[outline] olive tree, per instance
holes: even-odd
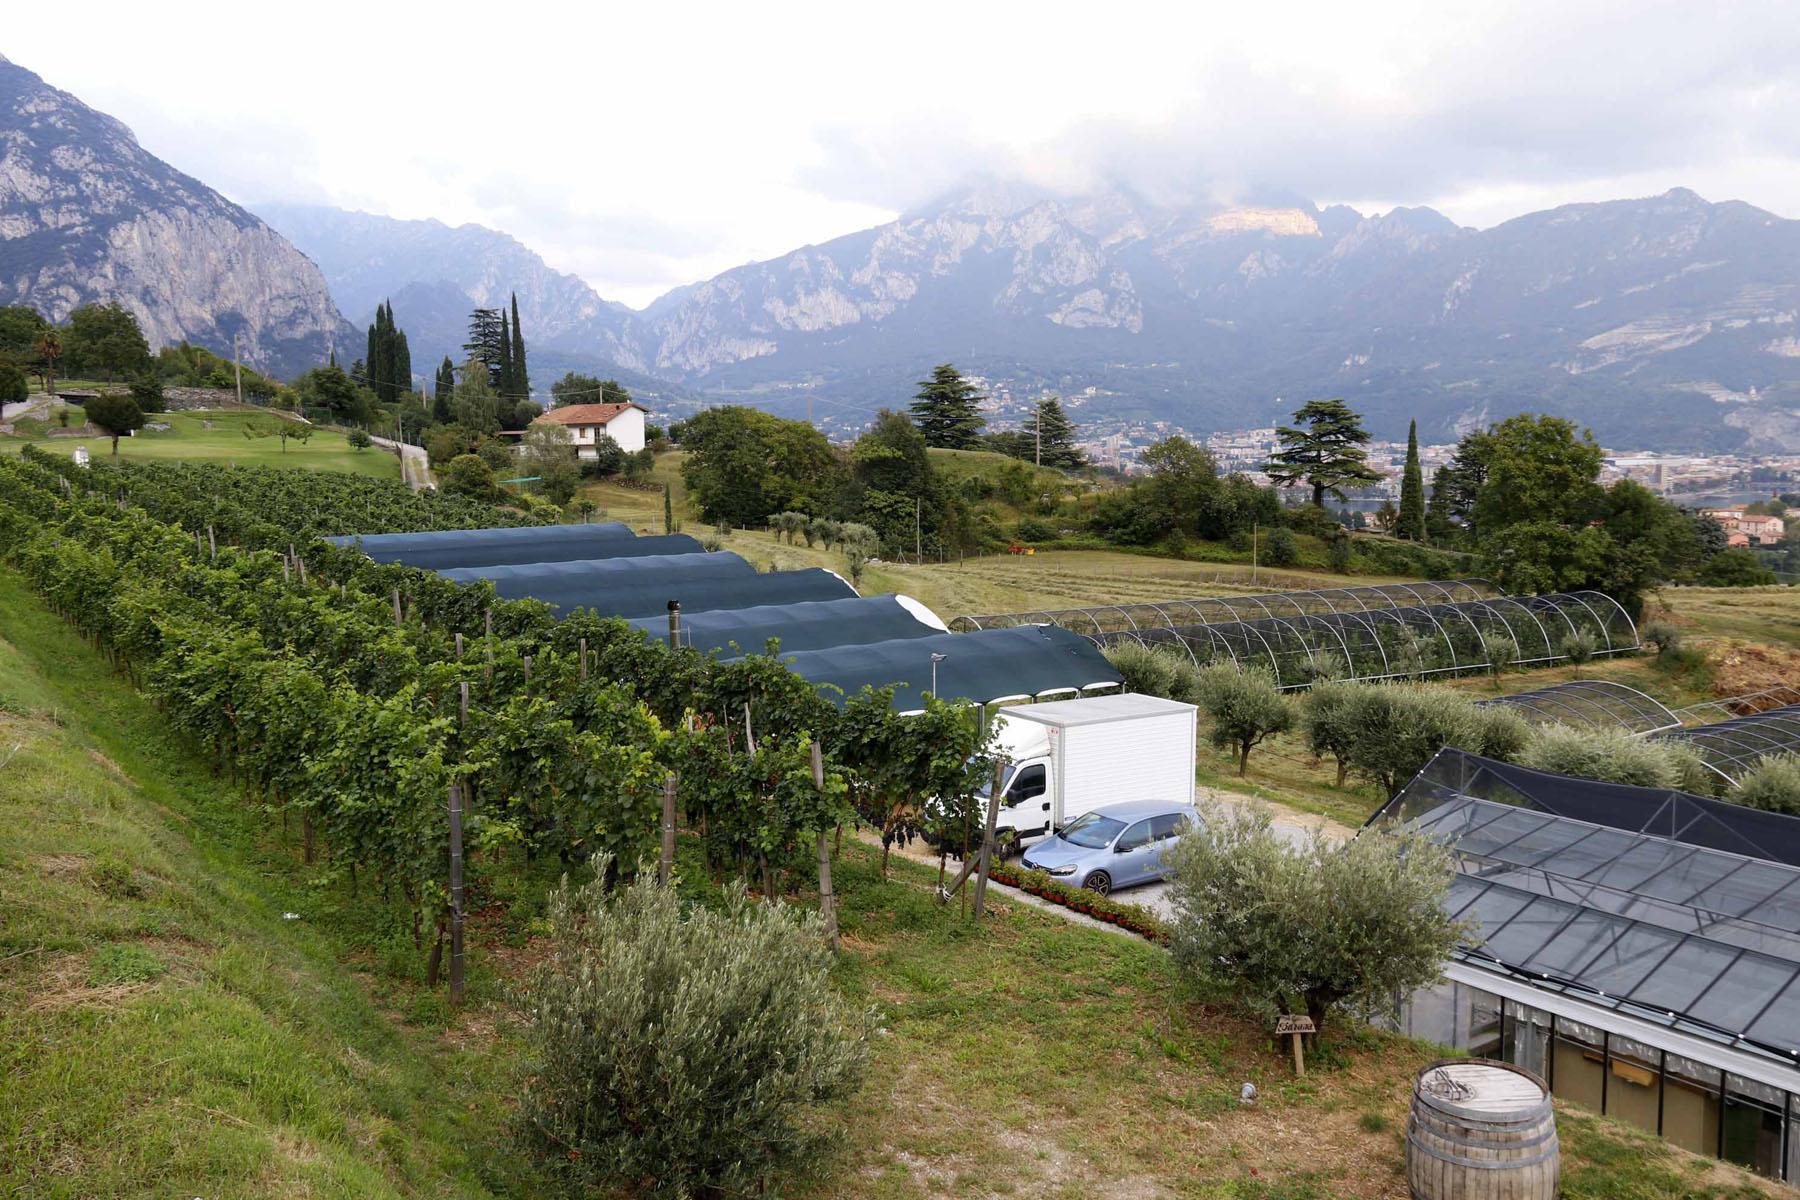
[[[1293,724],[1293,709],[1266,671],[1240,669],[1236,664],[1221,663],[1207,667],[1198,674],[1195,691],[1197,703],[1211,718],[1211,739],[1216,748],[1229,748],[1237,755],[1239,776],[1246,775],[1248,759],[1253,748],[1270,736],[1288,730]]]
[[[1317,757],[1331,756],[1336,762],[1336,787],[1344,787],[1362,722],[1358,706],[1367,686],[1350,683],[1326,682],[1315,685],[1304,697],[1300,721],[1311,753]]]
[[[1581,729],[1560,725],[1549,725],[1536,729],[1516,760],[1522,765],[1539,770],[1617,784],[1705,792],[1712,791],[1711,774],[1691,749],[1673,743],[1647,740],[1616,730]]]
[[[677,1197],[763,1194],[778,1175],[811,1162],[829,1133],[820,1117],[855,1091],[866,1068],[876,1014],[848,1003],[829,984],[832,957],[818,916],[752,902],[740,882],[728,886],[721,906],[688,908],[673,888],[658,885],[648,870],[614,896],[599,882],[610,875],[603,855],[595,859],[594,882],[573,889],[566,880],[550,901],[551,954],[529,984],[531,1066],[518,1114],[527,1138],[580,1192]]]
[[[1188,703],[1196,703],[1199,671],[1186,654],[1168,647],[1147,645],[1133,641],[1121,641],[1105,647],[1102,653],[1124,679],[1125,687],[1132,692],[1156,696]]]
[[[1731,799],[1748,807],[1800,816],[1800,755],[1778,754],[1763,757],[1742,779],[1736,791],[1731,794]]]
[[[1246,806],[1211,806],[1165,856],[1174,910],[1170,946],[1178,973],[1208,993],[1231,998],[1264,1016],[1303,1011],[1320,1027],[1334,1010],[1366,1015],[1441,977],[1442,965],[1468,929],[1450,918],[1444,903],[1453,874],[1450,854],[1441,846],[1417,835],[1369,831],[1337,844],[1319,832],[1297,846],[1275,833],[1265,812]]]
[[[1378,783],[1389,795],[1423,768],[1440,749],[1454,747],[1495,759],[1512,760],[1528,740],[1529,730],[1520,715],[1504,706],[1480,707],[1460,692],[1434,685],[1386,683],[1363,686],[1355,698],[1353,715],[1341,718],[1350,722],[1349,763],[1352,770]]]
[[[84,407],[88,421],[111,438],[112,457],[117,458],[119,438],[132,433],[146,424],[144,413],[132,397],[124,394],[104,393],[88,401]]]

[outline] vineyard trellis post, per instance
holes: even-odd
[[[658,879],[660,885],[667,886],[671,880],[675,853],[676,817],[676,802],[679,777],[674,773],[669,773],[664,780],[662,796],[661,833]]]
[[[463,793],[460,781],[451,783],[449,789],[449,862],[451,917],[450,942],[450,1001],[453,1006],[460,1006],[463,999],[465,976],[464,939],[463,826]]]
[[[588,675],[588,652],[587,639],[583,636],[579,641],[579,678],[585,680]]]
[[[397,628],[403,625],[403,615],[400,589],[396,586],[392,590],[392,603],[394,623]]]
[[[209,558],[217,559],[217,547],[214,526],[209,523],[206,528],[208,548],[209,548]]]
[[[831,856],[825,829],[821,826],[816,835],[821,916],[824,923],[829,944],[834,954],[841,950],[831,873]],[[815,788],[824,791],[824,769],[820,743],[816,740],[810,744],[811,769]]]

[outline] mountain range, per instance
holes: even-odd
[[[0,304],[29,303],[57,322],[83,303],[117,301],[135,313],[152,347],[187,340],[229,355],[235,343],[246,362],[273,374],[289,376],[324,360],[331,346],[357,335],[338,313],[320,269],[252,213],[145,151],[125,124],[44,83],[40,77],[0,56]]]
[[[880,226],[685,286],[638,313],[608,303],[493,230],[396,221],[392,238],[361,233],[384,219],[312,209],[303,223],[274,208],[266,213],[324,266],[336,295],[400,295],[435,275],[479,299],[486,280],[544,278],[528,328],[564,356],[675,381],[695,393],[802,412],[809,396],[862,409],[902,403],[931,364],[949,359],[1020,396],[1048,387],[1078,397],[1084,424],[1166,420],[1196,430],[1273,424],[1305,398],[1340,394],[1364,410],[1377,433],[1397,437],[1414,416],[1433,441],[1516,411],[1549,409],[1591,425],[1608,444],[1673,449],[1800,448],[1800,224],[1738,202],[1711,203],[1680,188],[1652,198],[1566,206],[1471,230],[1426,207],[1371,215],[1298,201],[1251,207],[1155,204],[1120,188],[1072,198],[991,181]],[[441,306],[447,337],[458,331],[450,301]],[[422,251],[402,259],[395,244]]]
[[[1476,231],[1423,207],[1370,215],[1291,197],[1237,205],[1152,199],[1121,186],[1068,197],[1006,180],[982,180],[886,224],[685,285],[638,312],[608,301],[503,232],[312,207],[266,204],[258,217],[144,151],[123,125],[0,58],[0,302],[33,302],[56,320],[87,299],[119,299],[137,312],[152,343],[186,338],[226,351],[235,339],[253,364],[286,375],[322,360],[328,347],[354,358],[365,322],[390,298],[422,375],[445,353],[460,359],[468,310],[518,297],[539,390],[566,368],[611,374],[673,411],[695,401],[740,400],[796,415],[821,400],[840,428],[863,422],[876,406],[903,406],[932,364],[949,360],[1016,401],[1057,389],[1089,432],[1164,421],[1196,431],[1274,424],[1308,398],[1340,395],[1364,412],[1377,435],[1399,436],[1413,417],[1431,441],[1520,410],[1556,411],[1590,426],[1610,446],[1664,449],[1800,449],[1800,224],[1739,202],[1712,203],[1682,188],[1644,199],[1563,206]]]

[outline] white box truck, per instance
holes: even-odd
[[[1136,800],[1159,800],[1191,805],[1195,799],[1197,710],[1194,706],[1143,694],[1129,693],[1002,708],[997,713],[999,751],[1005,758],[996,836],[1015,847],[1046,835],[1096,807]]]

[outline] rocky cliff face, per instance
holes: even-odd
[[[246,362],[267,373],[286,377],[324,361],[330,344],[357,337],[335,308],[319,269],[263,221],[145,151],[122,123],[47,85],[32,73],[0,57],[0,304],[29,303],[57,322],[82,303],[117,300],[135,313],[152,348],[184,339],[229,354],[235,341]]]

